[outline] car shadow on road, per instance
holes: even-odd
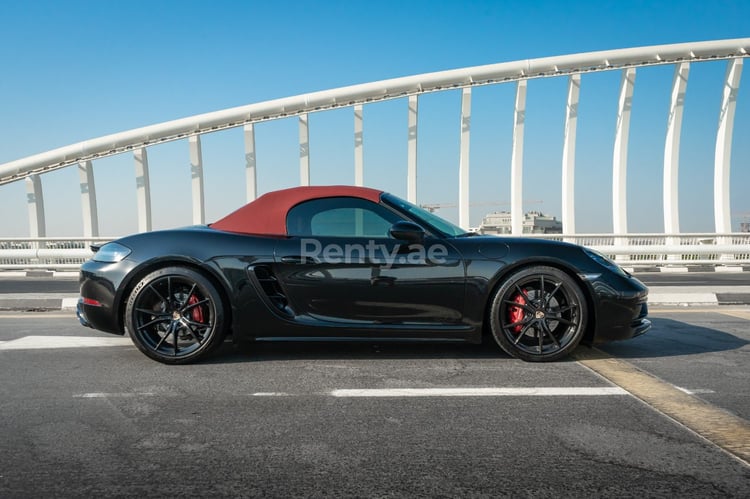
[[[260,361],[329,360],[339,360],[430,359],[482,359],[515,360],[499,348],[491,338],[486,338],[482,344],[413,342],[335,341],[263,341],[234,345],[228,340],[215,353],[201,362],[205,364],[238,363]]]
[[[601,345],[598,348],[614,357],[623,358],[651,358],[694,355],[716,352],[722,352],[740,349],[750,342],[734,335],[718,329],[708,328],[666,318],[652,318],[653,327],[650,331],[643,335],[634,339]]]
[[[241,363],[263,361],[324,360],[346,359],[351,360],[420,359],[452,359],[456,360],[491,359],[519,362],[500,349],[490,337],[486,337],[481,345],[458,343],[346,341],[300,341],[254,342],[235,346],[229,340],[212,355],[200,362],[207,364]],[[599,349],[614,357],[623,358],[653,358],[692,355],[735,350],[743,347],[750,342],[721,330],[699,326],[666,318],[652,318],[653,326],[648,333],[633,339],[600,345]],[[575,362],[572,356],[556,362]],[[579,349],[589,348],[581,345]]]

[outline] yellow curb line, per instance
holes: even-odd
[[[573,357],[581,364],[625,390],[659,412],[680,423],[700,436],[731,454],[750,467],[750,423],[734,414],[729,413],[698,398],[681,391],[672,385],[641,370],[629,363],[612,357],[596,348],[589,349],[583,348],[575,351]]]
[[[731,316],[737,318],[748,320],[750,320],[750,311],[722,311],[721,313],[725,315]]]

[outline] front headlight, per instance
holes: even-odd
[[[116,263],[121,261],[127,257],[131,252],[132,250],[118,243],[112,242],[104,245],[96,252],[92,258],[95,261],[105,263]]]
[[[597,251],[584,247],[583,250],[586,255],[599,264],[605,267],[615,273],[628,278],[629,274],[625,270],[609,258]]]

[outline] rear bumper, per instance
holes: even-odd
[[[76,315],[81,325],[86,327],[93,328],[93,327],[88,320],[85,315],[83,308],[83,298],[79,298],[76,308]]]
[[[122,280],[122,276],[127,269],[123,269],[121,264],[114,264],[102,263],[89,260],[82,265],[79,278],[80,286],[80,297],[77,307],[77,314],[80,324],[101,331],[121,335],[125,333],[118,319],[119,310],[117,306],[116,291]]]
[[[83,302],[83,298],[79,298],[76,309],[76,315],[81,325],[87,327],[112,334],[123,335],[124,331],[118,327],[118,324],[113,320],[111,311],[108,307],[88,305]]]

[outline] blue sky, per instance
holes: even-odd
[[[750,3],[745,1],[616,2],[490,1],[318,1],[209,1],[27,1],[5,2],[0,19],[0,163],[102,135],[200,113],[329,88],[427,72],[529,58],[626,47],[750,36]],[[577,226],[580,232],[611,231],[611,166],[619,72],[584,75],[581,93],[576,179]],[[663,229],[661,201],[663,146],[672,73],[671,67],[639,70],[634,94],[629,164],[628,211],[631,232],[659,232]],[[725,62],[693,64],[687,91],[680,176],[680,211],[683,232],[713,231],[713,149]],[[556,79],[530,81],[527,100],[524,197],[543,202],[526,206],[560,216],[560,168],[566,80]],[[475,89],[473,99],[471,159],[471,193],[473,202],[498,203],[508,202],[514,84]],[[419,203],[456,203],[457,194],[460,91],[420,97],[419,138]],[[365,106],[365,183],[406,195],[406,102],[399,100]],[[182,141],[149,149],[155,229],[190,224],[188,143]],[[216,219],[244,202],[242,130],[232,130],[203,137],[208,220]],[[350,109],[310,115],[312,183],[353,183],[353,117]],[[128,154],[95,162],[102,235],[119,235],[136,230],[133,160]],[[262,192],[298,183],[297,121],[293,119],[257,125],[259,187]],[[49,235],[74,235],[81,232],[77,171],[70,168],[43,176]],[[750,121],[750,85],[746,67],[738,101],[732,164],[732,209],[735,214],[750,212],[750,202],[744,192],[750,179]],[[24,185],[19,182],[0,187],[0,236],[28,234]],[[478,225],[484,212],[505,207],[501,204],[473,207],[471,225]],[[455,221],[456,210],[445,209],[440,213]]]

